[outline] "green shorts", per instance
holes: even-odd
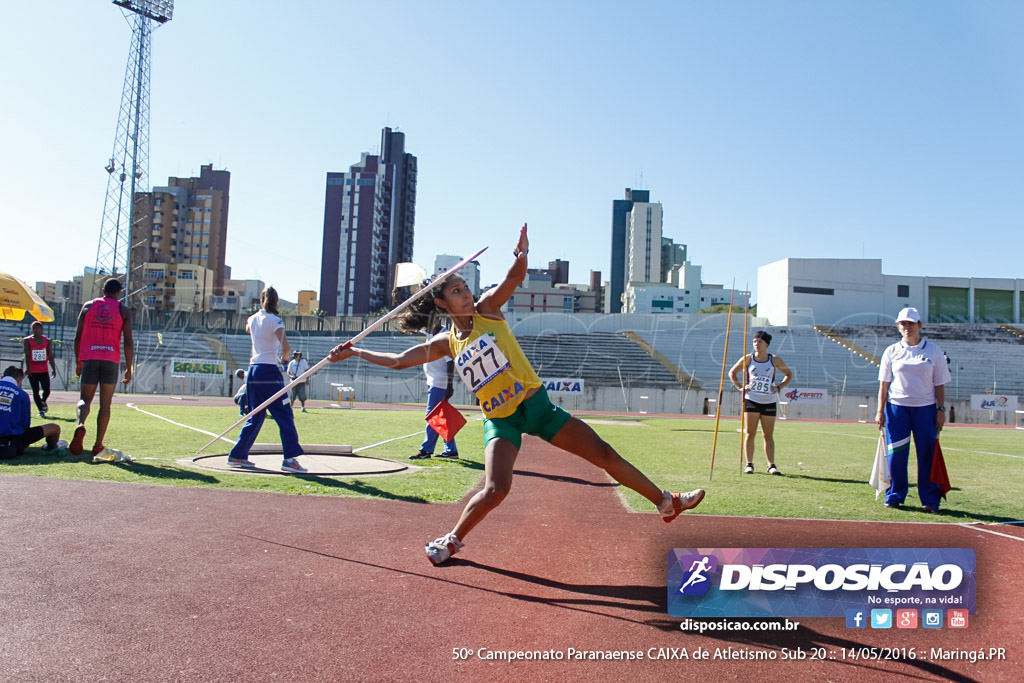
[[[484,445],[497,438],[501,438],[511,442],[518,450],[521,446],[523,433],[537,436],[549,442],[571,417],[570,413],[550,402],[546,389],[542,386],[538,391],[521,403],[512,415],[502,418],[484,418]]]

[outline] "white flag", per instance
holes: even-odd
[[[886,444],[884,434],[880,434],[876,450],[876,454],[869,482],[876,490],[876,500],[891,486],[891,475]]]

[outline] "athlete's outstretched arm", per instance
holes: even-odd
[[[354,356],[375,364],[396,369],[403,369],[427,363],[450,355],[450,347],[447,335],[439,337],[397,353],[377,352],[351,346],[348,341],[332,349],[328,356],[330,362],[338,362]]]
[[[514,251],[515,260],[509,269],[503,282],[483,294],[476,305],[477,312],[488,317],[503,319],[501,310],[526,277],[528,263],[527,256],[529,244],[527,233],[527,224],[524,223],[521,229],[517,245]]]

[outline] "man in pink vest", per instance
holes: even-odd
[[[130,310],[117,299],[123,287],[118,280],[111,278],[104,283],[103,296],[84,304],[78,319],[74,345],[77,371],[81,378],[81,388],[77,411],[78,422],[69,450],[74,455],[82,454],[86,429],[85,424],[98,384],[100,389],[100,408],[97,418],[96,440],[92,450],[93,457],[105,450],[104,439],[109,421],[111,406],[117,380],[120,373],[120,349],[123,336],[125,361],[126,366],[122,383],[126,384],[131,380],[134,351]]]
[[[31,325],[32,334],[23,339],[23,348],[28,371],[28,375],[35,403],[40,417],[44,417],[48,409],[47,400],[50,394],[50,376],[56,376],[56,369],[52,346],[52,342],[43,334],[43,324],[39,321],[34,321]],[[51,371],[48,373],[47,363]]]

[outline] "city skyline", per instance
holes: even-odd
[[[532,267],[560,258],[571,263],[570,282],[585,282],[590,269],[610,273],[611,202],[624,188],[647,189],[664,208],[663,234],[688,247],[706,282],[755,289],[758,266],[786,258],[882,258],[884,273],[1015,278],[1024,237],[1019,229],[1024,171],[1024,88],[1019,67],[1024,50],[1014,34],[1024,17],[1020,3],[903,2],[638,3],[625,18],[613,3],[593,2],[583,10],[530,2],[504,7],[466,6],[447,12],[402,1],[384,6],[314,3],[300,14],[273,3],[177,3],[174,20],[154,33],[150,178],[196,176],[205,163],[232,172],[231,224],[226,259],[235,276],[263,280],[286,293],[318,288],[325,175],[379,149],[378,134],[385,125],[408,134],[420,163],[414,260],[428,269],[436,255],[493,247],[481,260],[482,284],[502,278],[519,224],[530,223]],[[6,134],[0,200],[7,270],[30,282],[68,279],[94,261],[110,152],[131,31],[113,4],[57,1],[53,20],[44,23],[28,3],[7,8],[12,31],[0,53],[12,67],[0,75],[11,104],[0,113]],[[282,258],[286,240],[309,258]]]

